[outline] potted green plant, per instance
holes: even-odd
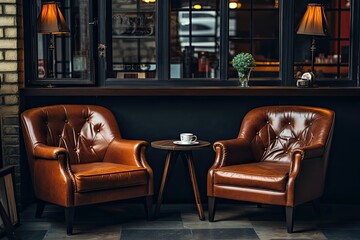
[[[232,66],[237,70],[239,79],[240,86],[244,87],[248,87],[248,83],[249,79],[252,69],[256,66],[255,61],[251,53],[243,53],[243,52],[238,54],[233,58],[232,62]]]

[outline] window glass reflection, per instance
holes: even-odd
[[[344,0],[329,0],[324,2],[324,9],[328,25],[328,36],[321,36],[301,35],[295,34],[294,41],[294,78],[299,78],[303,72],[310,71],[311,61],[311,54],[310,50],[312,38],[314,37],[316,41],[316,48],[314,54],[314,71],[318,80],[324,80],[349,79],[349,58],[350,36],[350,1]],[[306,9],[308,1],[295,1],[295,24],[298,24]]]
[[[229,38],[230,42],[229,47],[229,78],[237,78],[237,72],[232,66],[231,61],[235,55],[242,52],[251,53],[256,61],[256,66],[252,71],[252,78],[260,78],[264,80],[270,80],[279,79],[279,6],[278,1],[271,0],[248,0],[246,1],[238,1],[241,3],[238,8],[229,9]]]
[[[112,72],[110,77],[121,78],[156,78],[156,39],[155,34],[156,14],[155,1],[135,0],[112,0],[112,6],[111,4],[112,14],[112,67]]]
[[[219,74],[219,36],[220,32],[219,25],[220,18],[218,8],[219,4],[219,0],[207,1],[184,1],[179,4],[177,0],[172,0],[171,3],[170,41],[170,74],[171,78],[204,78],[209,79],[218,78]]]
[[[90,41],[89,26],[89,5],[88,1],[74,0],[75,1],[65,0],[55,2],[64,16],[64,19],[69,28],[70,32],[65,34],[59,34],[55,33],[37,34],[37,77],[40,79],[67,79],[71,78],[86,79],[90,79],[90,68],[91,60],[89,50]],[[40,13],[42,4],[49,2],[37,0],[36,4],[37,16]]]

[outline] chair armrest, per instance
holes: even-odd
[[[325,154],[325,149],[324,145],[320,144],[317,144],[309,146],[293,149],[291,155],[291,162],[289,176],[289,180],[287,186],[287,206],[293,206],[295,202],[295,185],[298,184],[301,188],[305,189],[309,186],[319,185],[323,184],[325,176],[326,167]]]
[[[322,157],[324,154],[325,148],[323,145],[319,144],[314,144],[316,145],[305,146],[307,147],[297,148],[292,150],[291,158],[291,162],[290,175],[295,176],[297,175],[300,169],[301,162],[305,160],[308,160]]]
[[[43,144],[37,144],[34,149],[34,157],[36,160],[32,162],[33,168],[33,179],[36,196],[40,199],[63,206],[71,206],[75,203],[73,202],[74,186],[74,177],[71,170],[67,150],[63,148],[59,147],[48,146]]]
[[[148,195],[153,195],[154,191],[153,186],[154,178],[152,169],[147,162],[145,152],[148,145],[147,141],[139,140],[131,140],[115,138],[110,144],[107,150],[103,162],[109,162],[128,165],[136,166],[140,167],[145,168],[148,174],[149,181],[148,182]]]
[[[212,168],[216,168],[221,167],[237,164],[252,162],[253,161],[253,157],[250,145],[248,141],[242,138],[235,139],[218,141],[213,144],[213,148],[216,153],[215,161]]]
[[[145,155],[144,153],[146,148],[148,144],[146,141],[140,140],[131,140],[115,138],[110,144],[108,148],[104,158],[104,162],[109,162],[135,166],[147,168],[147,163],[145,159]]]
[[[214,170],[218,168],[227,166],[232,165],[250,162],[254,161],[253,160],[252,152],[249,142],[243,138],[239,138],[235,139],[225,140],[218,141],[213,144],[213,148],[215,152],[215,160],[208,172],[207,181],[207,196],[214,196]]]
[[[320,157],[324,154],[325,148],[324,146],[320,144],[316,144],[316,145],[307,146],[302,148],[297,148],[292,150],[292,154],[300,154],[302,159],[309,159],[313,158]]]
[[[58,155],[63,154],[67,155],[67,151],[64,148],[49,146],[43,144],[39,144],[35,146],[34,151],[34,157],[42,159],[49,159],[54,160],[58,159]]]

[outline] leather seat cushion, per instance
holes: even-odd
[[[78,192],[85,192],[110,189],[124,187],[147,184],[147,173],[145,169],[140,167],[106,162],[95,162],[93,163],[75,164],[71,165],[72,171],[75,178],[76,190]]]
[[[290,167],[289,163],[269,162],[259,162],[255,163],[252,163],[222,167],[214,171],[214,183],[218,185],[227,185],[240,187],[261,189],[272,190],[283,192],[285,191],[289,173]]]

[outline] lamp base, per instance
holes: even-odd
[[[297,80],[296,86],[300,88],[314,88],[319,86],[315,83],[315,76],[313,72],[305,72],[300,79]]]
[[[47,71],[46,78],[56,79],[55,78],[55,69],[56,65],[55,60],[56,58],[55,53],[54,40],[54,36],[51,32],[49,35],[48,58],[47,67]]]
[[[296,83],[296,86],[299,88],[307,88],[311,87],[311,82],[309,80],[299,79],[298,79]]]

